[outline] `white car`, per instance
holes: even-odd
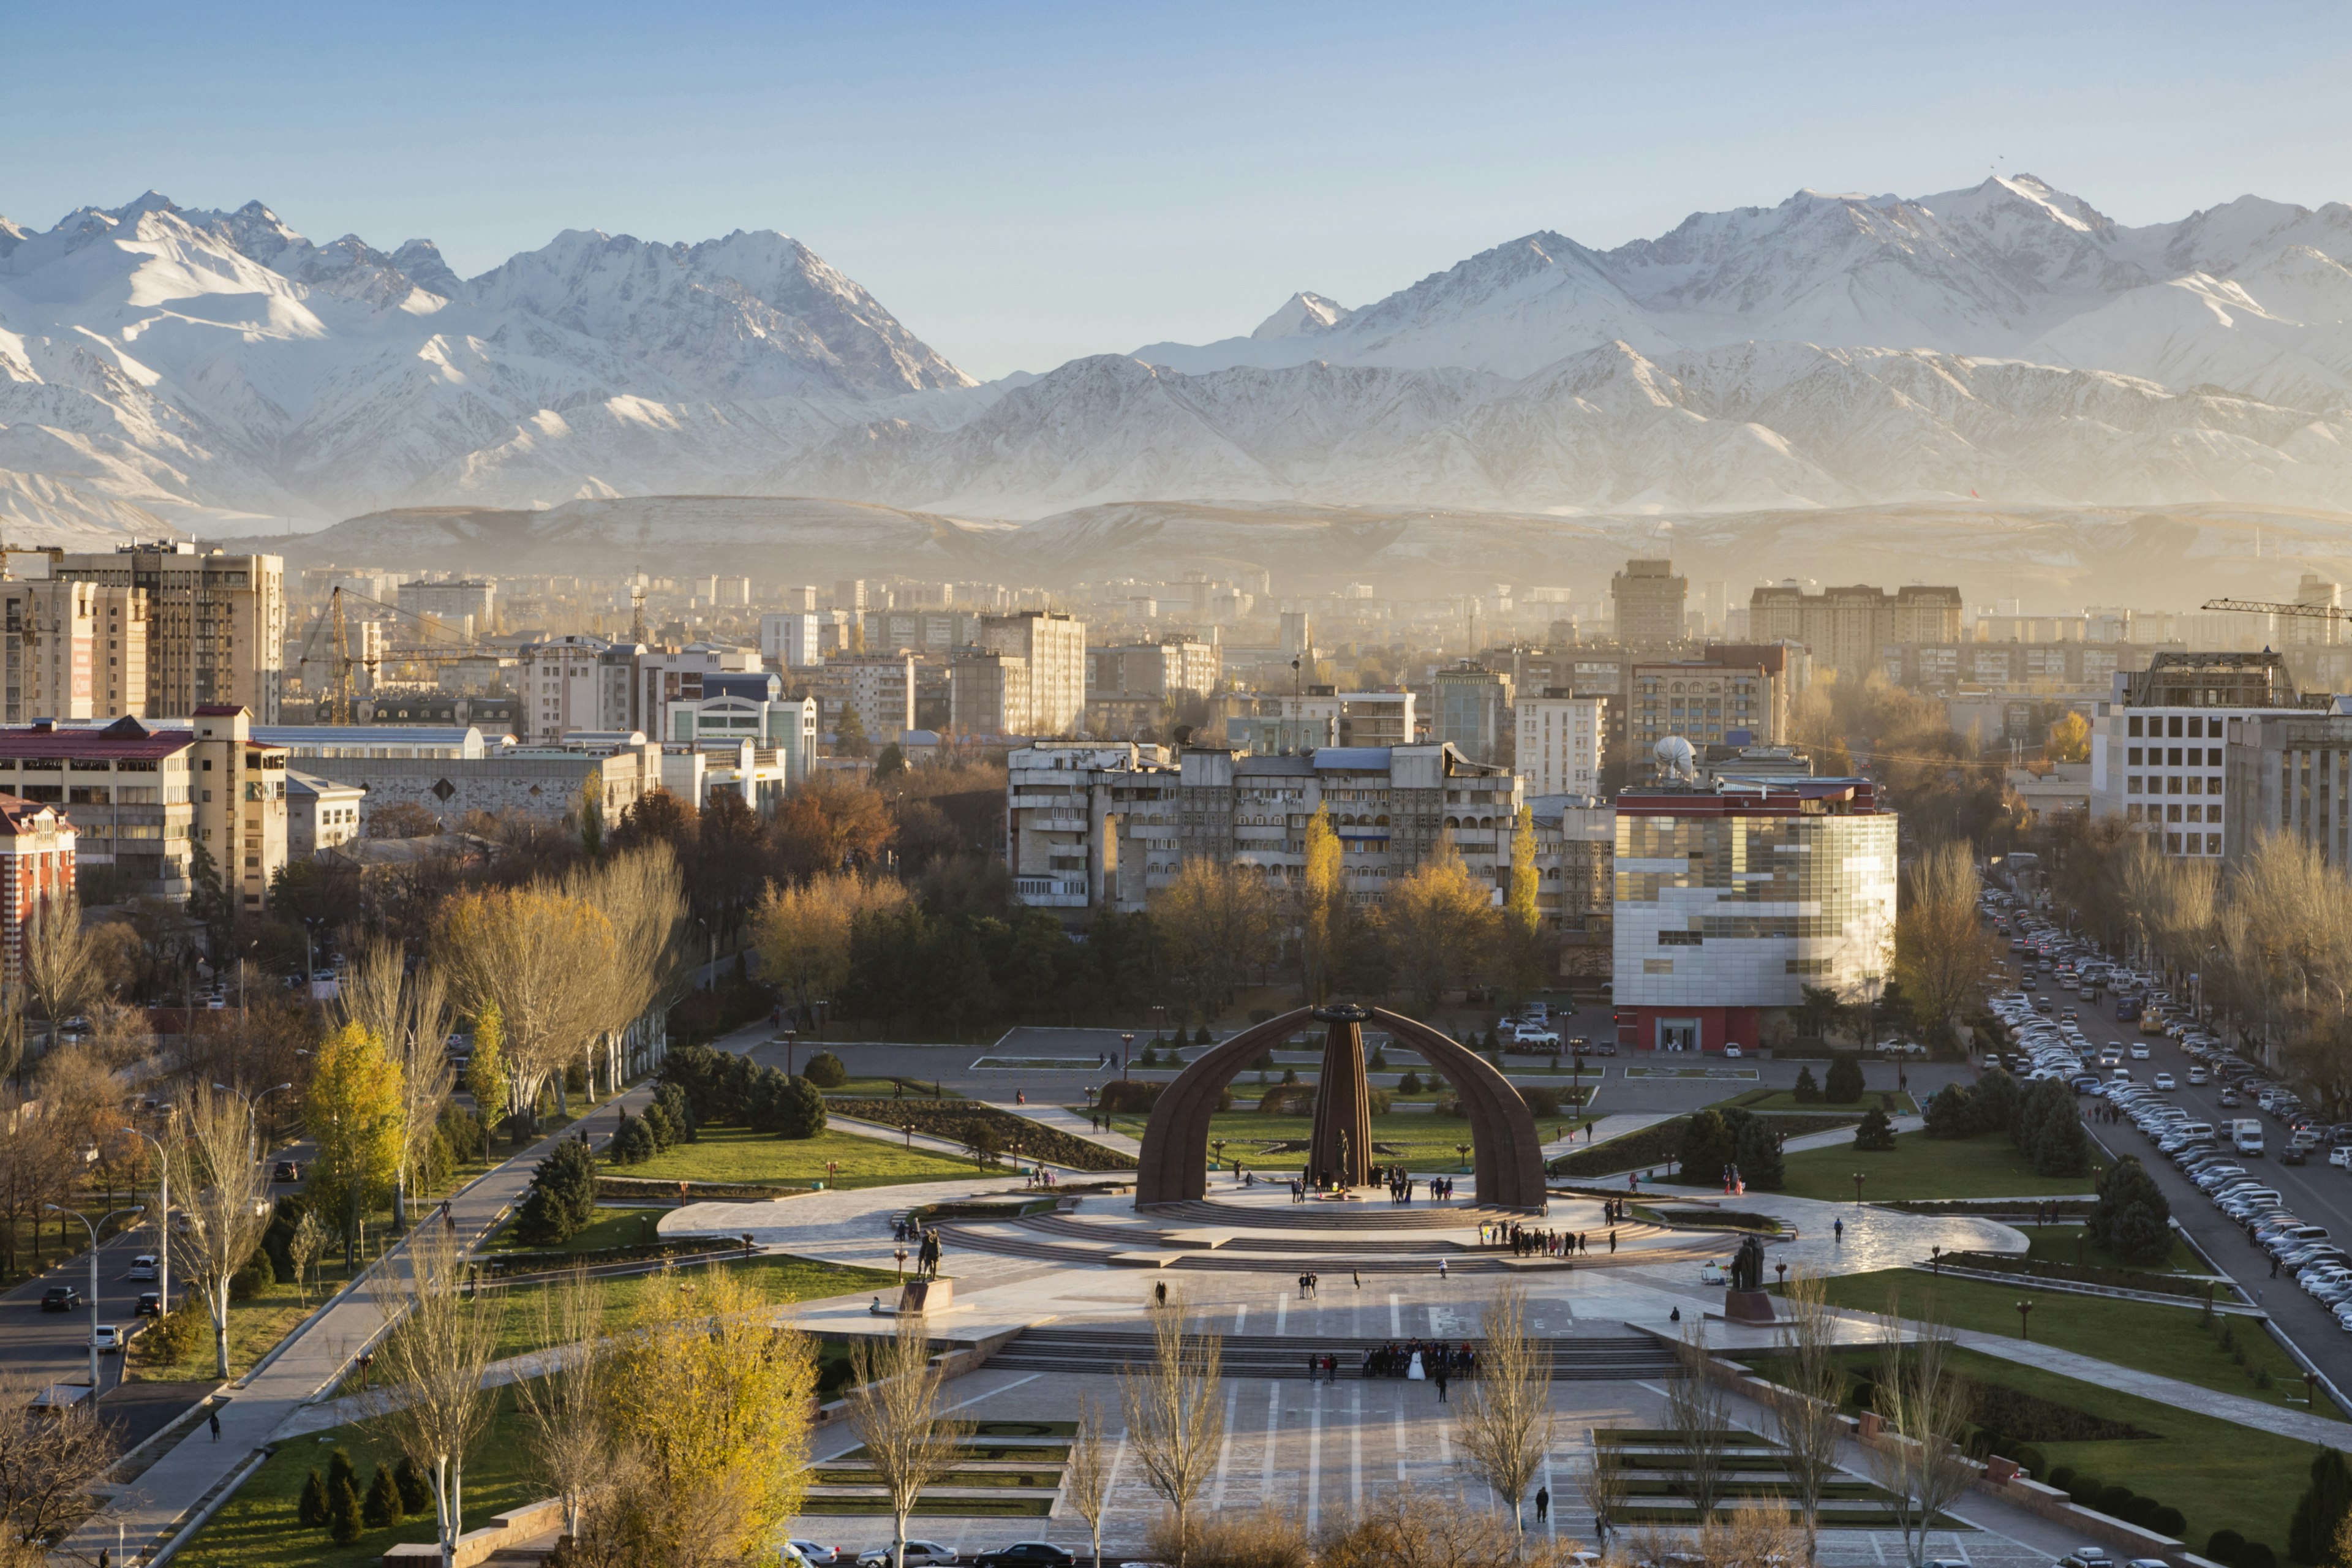
[[[2151,1051],[2147,1045],[2135,1042],[2129,1048],[2129,1057],[2135,1060],[2146,1060],[2150,1058]]]
[[[846,1548],[827,1547],[814,1542],[794,1538],[789,1543],[798,1553],[800,1560],[813,1568],[836,1568],[836,1564],[846,1564],[851,1559]]]
[[[2178,1087],[2173,1074],[2167,1071],[2159,1071],[2154,1077],[2153,1087],[2159,1090],[2173,1090]]]
[[[956,1553],[951,1548],[935,1542],[909,1540],[906,1542],[905,1560],[908,1568],[947,1568],[955,1562]],[[888,1545],[858,1554],[856,1561],[859,1568],[883,1568],[894,1561],[894,1549]]]
[[[101,1325],[91,1331],[91,1344],[101,1353],[118,1353],[124,1346],[124,1338],[120,1328],[109,1325]]]
[[[132,1281],[149,1281],[158,1279],[159,1258],[154,1255],[142,1254],[135,1256],[126,1276],[127,1279]]]
[[[2187,1077],[2188,1083],[2191,1086],[2202,1086],[2210,1081],[2210,1072],[2202,1066],[2194,1066],[2189,1068]]]
[[[1497,1038],[1528,1048],[1549,1049],[1556,1048],[1560,1045],[1560,1037],[1544,1024],[1529,1020],[1513,1020],[1498,1026]]]

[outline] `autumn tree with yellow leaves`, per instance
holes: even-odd
[[[313,1207],[331,1223],[341,1223],[348,1268],[354,1265],[362,1217],[390,1194],[398,1178],[406,1144],[407,1108],[400,1068],[379,1037],[355,1020],[333,1031],[318,1048],[304,1106],[306,1128],[316,1147],[308,1188]]]
[[[488,889],[458,895],[445,904],[433,956],[449,975],[465,1011],[478,1018],[494,1006],[500,1020],[509,1113],[530,1126],[535,1120],[538,1099],[551,1079],[562,1095],[562,1074],[604,1022],[608,1002],[603,978],[619,963],[635,961],[620,952],[612,921],[585,898],[541,884],[511,889]]]

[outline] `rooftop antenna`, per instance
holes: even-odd
[[[645,584],[644,575],[641,570],[632,574],[630,586],[632,611],[631,640],[637,645],[647,645],[649,641],[645,622]]]

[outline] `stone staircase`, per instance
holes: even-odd
[[[1151,1333],[1142,1331],[1045,1327],[1028,1328],[991,1357],[989,1367],[1069,1373],[1109,1373],[1125,1364],[1141,1369],[1155,1353]],[[1359,1381],[1364,1355],[1379,1346],[1400,1342],[1395,1337],[1367,1338],[1314,1335],[1286,1336],[1248,1334],[1222,1337],[1222,1369],[1225,1377],[1304,1378],[1308,1355],[1336,1355],[1342,1381]],[[1612,1334],[1551,1338],[1538,1342],[1549,1349],[1554,1379],[1567,1381],[1622,1381],[1667,1377],[1675,1372],[1675,1352],[1667,1342],[1648,1335]]]

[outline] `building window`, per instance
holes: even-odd
[[[2210,855],[2218,855],[2221,853],[2221,835],[2210,833],[2206,837],[2206,852]]]
[[[2129,717],[2127,732],[2130,737],[2138,738],[2143,735],[2143,719],[2138,716]]]
[[[2143,779],[2141,775],[2134,774],[2126,777],[2126,795],[2137,795],[2143,793]]]

